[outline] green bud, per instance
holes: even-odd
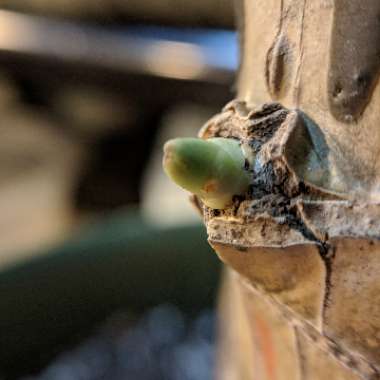
[[[245,158],[239,144],[239,142],[233,139],[221,138],[213,138],[206,140],[194,138],[178,138],[169,141],[165,144],[164,149],[163,167],[167,175],[179,186],[199,196],[207,206],[216,209],[224,209],[232,204],[232,197],[235,195],[243,195],[247,190],[249,183],[249,177],[248,173],[244,168]]]

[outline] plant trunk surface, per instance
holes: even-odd
[[[237,97],[201,129],[200,138],[226,137],[239,139],[247,154],[246,158],[252,181],[249,191],[244,197],[237,197],[233,206],[225,210],[213,210],[201,204],[210,243],[227,267],[221,298],[220,314],[221,318],[219,354],[218,379],[290,380],[363,379],[380,379],[380,211],[379,196],[380,174],[380,125],[378,76],[380,67],[380,2],[376,0],[243,0],[238,3],[241,41],[241,60]]]

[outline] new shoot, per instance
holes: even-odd
[[[228,207],[232,204],[234,195],[244,195],[248,189],[249,183],[249,175],[245,167],[245,158],[240,146],[239,142],[233,139],[221,138],[213,138],[206,140],[195,138],[176,138],[168,141],[164,146],[164,151],[163,166],[166,173],[176,184],[185,189],[198,196],[206,206],[216,209],[224,209]]]

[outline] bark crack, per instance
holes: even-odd
[[[296,348],[298,355],[299,364],[299,368],[300,380],[306,380],[307,378],[306,365],[306,358],[301,344],[299,328],[297,327],[293,327],[295,338],[296,344]]]
[[[320,333],[316,328],[293,311],[290,307],[276,299],[276,297],[267,293],[256,284],[254,284],[243,278],[239,279],[247,288],[278,309],[284,318],[294,330],[297,330],[301,334],[317,348],[331,356],[345,367],[350,369],[364,380],[380,380],[380,372],[367,360],[361,355],[338,343],[325,335]],[[306,364],[306,360],[304,360],[304,365]]]
[[[303,5],[302,12],[300,29],[299,48],[300,49],[299,56],[299,61],[297,67],[295,85],[295,99],[294,99],[296,107],[298,107],[299,103],[300,96],[301,90],[300,81],[301,83],[301,69],[303,62],[304,52],[303,39],[303,35],[305,22],[306,4],[307,0],[303,0]]]

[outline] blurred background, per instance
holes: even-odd
[[[233,1],[223,0],[2,0],[0,8],[0,375],[0,379],[49,380],[82,379],[197,380],[212,379],[215,351],[216,305],[219,273],[218,261],[209,246],[201,219],[188,200],[188,196],[169,182],[161,171],[162,143],[172,137],[195,135],[204,122],[233,97],[234,75],[238,65],[238,46],[234,23]]]

